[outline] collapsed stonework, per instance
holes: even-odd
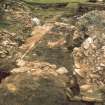
[[[17,44],[14,37],[15,37],[15,34],[13,33],[11,33],[5,30],[1,30],[0,33],[0,67],[1,69],[4,68],[6,69],[12,65],[12,64],[16,59],[16,57],[13,57],[16,55],[18,46],[18,42]]]
[[[102,99],[103,96],[104,98],[105,86],[105,11],[96,11],[98,10],[89,12],[78,18],[76,23],[73,29],[74,30],[71,35],[73,38],[73,45],[68,46],[69,50],[73,49],[74,68],[74,74],[76,75],[81,92],[82,95],[91,96],[95,99]]]
[[[14,62],[16,61],[17,57],[17,52],[19,48],[19,46],[21,46],[23,44],[25,39],[30,36],[30,34],[32,30],[32,28],[34,25],[32,22],[33,15],[29,7],[23,2],[19,0],[4,0],[0,1],[0,15],[1,13],[0,18],[0,69],[4,69],[3,68],[7,69],[11,69],[13,64],[13,66],[15,65]]]

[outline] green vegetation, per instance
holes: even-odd
[[[60,3],[65,2],[69,2],[69,3],[68,7],[72,8],[76,8],[79,1],[81,3],[88,1],[86,0],[24,0],[28,2],[35,3],[35,2],[38,3],[58,3],[62,2]]]
[[[45,3],[50,3],[63,2],[83,2],[87,0],[24,0],[28,2],[32,2]]]
[[[9,25],[9,22],[5,21],[0,21],[0,29],[5,28]]]

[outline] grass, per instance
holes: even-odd
[[[65,2],[69,2],[69,3],[68,7],[72,8],[76,8],[78,4],[78,2],[82,3],[88,1],[86,0],[24,0],[28,2],[35,3],[35,2],[38,3],[58,3],[62,2],[60,3]]]
[[[58,3],[62,2],[60,3],[65,2],[69,2],[69,5],[66,7],[73,8],[77,8],[78,4],[78,2],[82,3],[88,1],[86,0],[24,0],[28,2],[35,3],[35,2],[38,3]]]
[[[5,21],[1,20],[3,21],[0,21],[0,29],[5,28],[8,26],[9,26],[9,22]]]
[[[66,15],[66,12],[69,16],[69,14],[72,15],[75,11],[74,10],[78,7],[78,3],[75,2],[84,2],[87,0],[24,0],[28,2],[35,3],[35,2],[38,3],[55,3],[62,2],[60,3],[65,2],[69,2],[69,5],[67,7],[69,8],[67,9],[66,10],[62,8],[63,9],[57,10],[54,9],[54,8],[46,10],[42,11],[44,10],[39,10],[33,9],[33,12],[39,17],[41,17],[45,19],[45,18],[50,16],[51,15],[52,16],[53,15],[65,13]],[[44,16],[41,16],[42,15]]]
[[[51,3],[64,2],[85,2],[87,0],[24,0],[28,2],[32,2],[45,3]]]

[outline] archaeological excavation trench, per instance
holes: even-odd
[[[19,0],[5,0],[0,2],[0,12],[2,21],[0,21],[0,105],[104,105],[105,95],[105,34],[105,11],[94,10],[86,13],[80,16],[71,17],[71,15],[66,17],[65,15],[65,11],[61,12],[61,11],[57,12],[56,15],[53,13],[47,14],[40,14],[36,12],[29,8],[28,4]]]

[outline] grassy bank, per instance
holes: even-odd
[[[82,3],[88,1],[86,0],[24,0],[28,2],[35,3],[35,2],[38,3],[58,3],[69,2],[69,3],[68,7],[72,8],[76,8],[79,2]]]
[[[45,3],[51,3],[64,2],[85,2],[87,0],[24,0],[28,2],[32,2]]]

